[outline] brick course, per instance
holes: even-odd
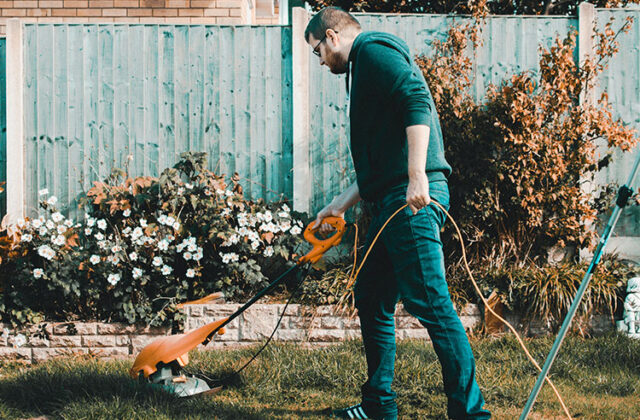
[[[6,36],[6,24],[8,19],[17,18],[30,23],[63,23],[67,22],[80,23],[104,23],[115,22],[128,23],[207,24],[231,25],[254,24],[278,24],[277,8],[274,16],[256,16],[255,0],[89,0],[0,0],[0,36]],[[141,18],[155,18],[154,20]]]

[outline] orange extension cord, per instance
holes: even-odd
[[[460,241],[463,258],[466,270],[478,295],[482,300],[489,311],[512,331],[528,358],[539,371],[543,371],[540,366],[530,353],[520,336],[512,325],[493,310],[482,294],[474,278],[467,261],[465,248],[461,232],[456,222],[442,205],[433,200],[431,202],[438,206],[447,216],[453,224],[457,232]],[[356,231],[354,245],[354,261],[352,270],[347,283],[347,290],[352,287],[369,254],[382,232],[390,221],[402,210],[409,205],[405,204],[393,213],[385,222],[376,235],[364,256],[356,271],[356,266],[358,233],[358,229],[356,224],[354,223]],[[564,411],[568,418],[572,420],[570,413],[553,382],[547,377],[545,377],[546,381],[552,388]]]

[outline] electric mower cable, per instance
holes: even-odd
[[[520,336],[511,324],[493,310],[483,295],[473,276],[466,257],[466,252],[461,231],[455,221],[444,207],[434,199],[430,201],[441,209],[451,221],[457,233],[460,242],[464,264],[467,272],[476,292],[483,302],[486,308],[498,319],[507,326],[514,335],[528,358],[537,369],[542,373],[542,369],[535,359],[530,353]],[[355,267],[355,254],[357,247],[357,243],[354,247],[354,264],[352,272],[347,283],[347,289],[351,289],[372,249],[382,232],[388,224],[397,214],[408,206],[408,204],[404,204],[387,219],[374,238],[357,269]],[[551,386],[567,417],[572,420],[570,413],[563,400],[559,392],[549,377],[545,376],[547,383]],[[358,237],[356,232],[356,243]],[[340,303],[344,302],[341,299]]]

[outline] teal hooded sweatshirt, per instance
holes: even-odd
[[[430,127],[430,132],[425,171],[430,182],[446,180],[452,169],[445,159],[441,127],[432,96],[421,71],[415,63],[405,42],[394,35],[380,32],[362,32],[355,39],[348,59],[347,90],[350,84],[350,135],[351,149],[360,195],[365,201],[375,201],[383,197],[390,188],[408,181],[408,146],[405,127],[415,125],[426,125]]]

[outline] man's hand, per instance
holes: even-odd
[[[425,172],[419,172],[409,177],[409,183],[407,188],[406,201],[414,215],[421,209],[429,205],[431,200],[429,194],[429,182]]]
[[[339,209],[334,202],[332,202],[321,210],[318,214],[313,226],[314,229],[319,226],[323,219],[327,217],[333,216],[337,217],[344,218],[345,211]],[[319,232],[324,235],[329,233],[335,229],[331,225],[327,223],[323,223],[320,227]]]
[[[332,216],[339,217],[343,219],[345,212],[360,200],[359,190],[357,184],[355,182],[339,195],[328,205],[319,212],[313,226],[315,228],[320,225],[320,224],[324,218]],[[320,226],[319,232],[324,235],[329,233],[335,229],[330,224],[325,223]]]

